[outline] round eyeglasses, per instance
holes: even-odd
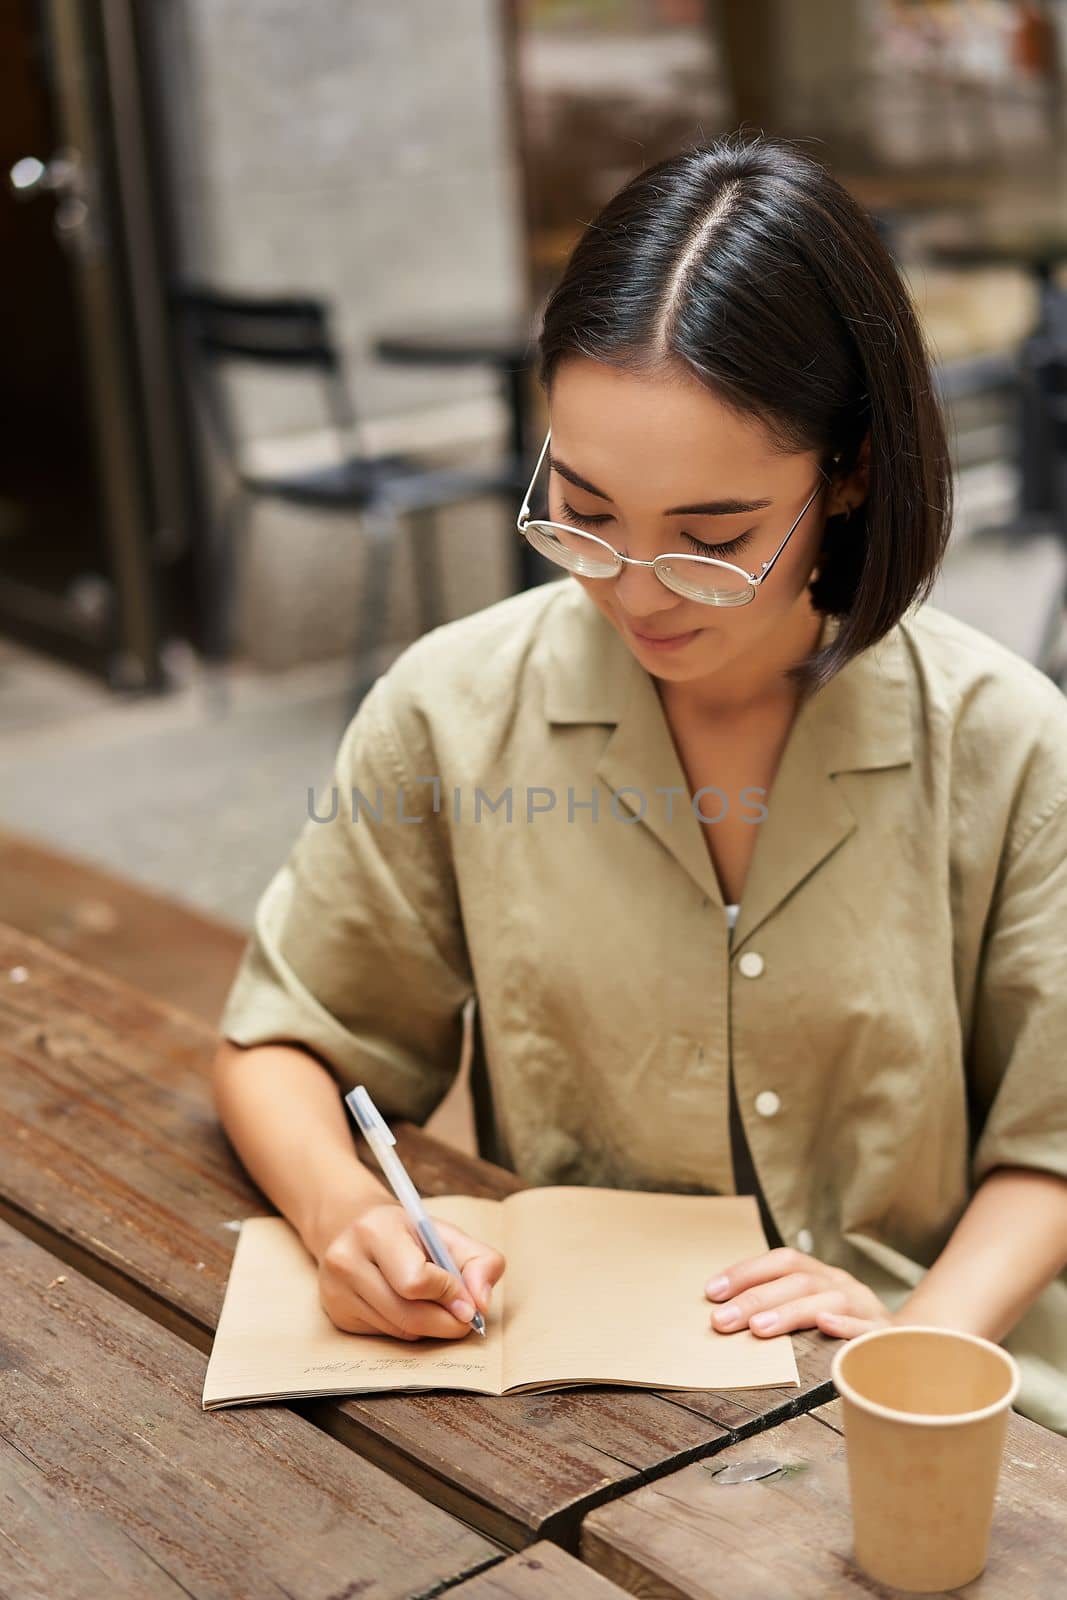
[[[626,564],[650,567],[665,586],[682,597],[708,605],[737,606],[749,603],[775,564],[785,545],[819,492],[818,483],[770,560],[763,562],[757,574],[724,560],[685,553],[659,555],[648,561],[625,556],[600,537],[562,523],[530,517],[530,500],[552,435],[549,428],[517,518],[516,529],[527,542],[554,563],[579,576],[602,579],[616,577]],[[829,476],[819,467],[820,476],[829,483]],[[835,463],[841,459],[839,452],[832,457]]]

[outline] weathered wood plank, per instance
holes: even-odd
[[[210,915],[83,858],[72,856],[29,838],[0,829],[0,921],[33,936],[215,1026],[219,1018],[247,939],[247,929]],[[427,1132],[472,1154],[475,1149],[469,1083],[469,1064],[462,1061],[455,1082],[427,1122]]]
[[[839,1401],[777,1426],[772,1433],[719,1453],[712,1462],[691,1465],[590,1512],[582,1524],[579,1553],[587,1563],[631,1593],[666,1600],[843,1600],[900,1593],[875,1583],[854,1565],[844,1439],[840,1430]],[[954,1593],[990,1600],[1048,1600],[1064,1592],[1063,1508],[1067,1501],[1067,1440],[1012,1412],[987,1567],[979,1579]],[[787,1471],[749,1483],[723,1485],[714,1476],[731,1463],[759,1459],[777,1463]]]
[[[460,1584],[448,1592],[448,1600],[624,1600],[625,1592],[551,1542],[539,1541],[520,1553],[509,1556],[491,1568]]]
[[[245,931],[83,859],[67,855],[34,840],[4,830],[0,832],[0,920],[74,957],[103,969],[148,994],[175,1005],[213,1025],[218,1020],[246,939]]]
[[[202,1361],[186,1342],[166,1331],[17,1232],[0,1222],[0,1504],[0,1593],[12,1597],[208,1596],[283,1593],[296,1599],[356,1593],[396,1600],[456,1582],[501,1559],[497,1547],[280,1406],[205,1413],[201,1407]]]
[[[239,1217],[275,1211],[245,1175],[217,1121],[207,1075],[217,1038],[211,1028],[11,929],[0,928],[0,1216],[207,1353],[225,1291]],[[500,1399],[456,1394],[378,1396],[298,1403],[298,1409],[363,1455],[513,1549],[547,1536],[574,1549],[581,1516],[594,1505],[822,1400],[834,1342],[812,1333],[795,1341],[804,1385],[796,1389],[689,1393],[598,1387]],[[501,1195],[522,1186],[514,1175],[431,1140],[420,1129],[398,1127],[401,1152],[422,1192]]]

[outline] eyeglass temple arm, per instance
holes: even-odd
[[[551,428],[547,432],[518,515],[517,522],[519,526],[529,517],[530,501],[535,483],[541,468],[551,437]]]
[[[755,578],[755,582],[758,586],[769,575],[782,551],[819,491],[818,483],[815,488],[770,560]],[[820,466],[819,471],[828,484],[833,483],[828,474]],[[832,459],[835,464],[841,460],[840,454],[836,453]]]

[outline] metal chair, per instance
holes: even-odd
[[[416,546],[417,593],[421,626],[428,630],[441,619],[441,580],[435,513],[442,507],[489,494],[514,495],[524,464],[507,460],[489,471],[428,467],[410,454],[371,454],[355,447],[357,420],[325,303],[317,298],[236,296],[189,285],[172,290],[172,300],[181,321],[187,352],[209,423],[231,478],[231,488],[211,530],[204,565],[204,657],[215,667],[223,666],[230,656],[236,553],[251,504],[259,497],[320,509],[359,513],[367,542],[367,577],[363,594],[352,710],[359,704],[376,675],[373,664],[386,615],[390,563],[402,516],[407,518]],[[261,473],[246,470],[222,380],[222,368],[240,363],[313,373],[321,380],[327,422],[336,440],[336,462],[291,472]],[[214,688],[218,700],[226,700],[224,676],[220,671]]]
[[[1067,693],[1067,293],[1055,283],[1049,267],[1041,274],[1038,322],[1016,350],[949,363],[935,370],[935,384],[947,404],[977,395],[999,394],[1009,402],[1013,453],[1019,475],[1018,505],[1007,521],[982,526],[945,566],[947,607],[1033,662]],[[1002,603],[1005,593],[1013,596],[1010,609]]]

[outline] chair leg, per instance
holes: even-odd
[[[421,508],[409,514],[409,525],[416,579],[416,588],[421,630],[426,633],[439,624],[443,616],[443,590],[437,516],[431,508]]]
[[[350,718],[355,712],[378,675],[374,662],[374,654],[382,642],[387,613],[392,556],[397,534],[397,518],[393,509],[382,502],[365,508],[361,518],[365,536],[366,564],[364,591],[357,642],[356,676],[349,711]]]
[[[249,495],[239,484],[231,492],[211,533],[212,546],[209,563],[209,588],[206,600],[206,617],[204,658],[206,671],[205,694],[209,708],[220,713],[228,710],[230,699],[226,670],[232,651],[232,632],[237,588],[236,579],[239,548],[249,509]]]

